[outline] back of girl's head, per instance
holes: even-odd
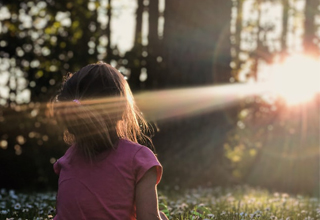
[[[122,138],[130,140],[134,142],[150,140],[144,133],[149,128],[135,104],[129,86],[123,76],[113,67],[105,63],[99,62],[100,63],[87,65],[74,74],[69,74],[66,79],[53,104],[54,115],[57,120],[59,125],[65,129],[64,138],[68,144],[75,144],[77,148],[90,158],[101,152],[115,147],[118,140]]]

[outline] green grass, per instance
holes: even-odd
[[[286,220],[303,220],[320,219],[320,206],[319,199],[298,195],[289,195],[285,193],[271,193],[266,190],[252,188],[244,186],[227,189],[218,187],[216,188],[201,188],[189,190],[182,192],[167,192],[165,191],[159,192],[159,205],[161,210],[171,219],[177,220],[196,219],[217,219],[247,220],[251,219]],[[55,212],[55,192],[45,193],[25,194],[9,191],[1,190],[0,195],[0,219],[52,219]]]

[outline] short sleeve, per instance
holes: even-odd
[[[160,181],[162,176],[162,167],[160,163],[154,154],[149,148],[145,147],[141,147],[137,152],[134,157],[133,162],[133,168],[135,172],[136,182],[137,184],[144,175],[150,168],[155,167],[157,168],[157,185]]]
[[[58,176],[60,173],[61,168],[58,162],[58,160],[54,163],[53,167],[54,171]]]

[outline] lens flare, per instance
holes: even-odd
[[[274,64],[272,67],[272,72],[270,73],[270,77],[267,85],[272,93],[281,97],[285,100],[288,105],[295,105],[310,101],[316,94],[320,92],[320,60],[306,56],[302,55],[295,55],[287,59],[282,63]]]

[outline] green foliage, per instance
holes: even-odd
[[[232,175],[241,182],[267,187],[280,190],[289,190],[293,192],[317,193],[319,189],[319,169],[318,167],[319,155],[318,151],[319,141],[316,137],[319,131],[319,125],[318,106],[316,97],[311,103],[294,106],[287,106],[282,100],[278,99],[271,101],[266,98],[256,97],[247,99],[242,105],[237,112],[238,119],[234,128],[228,132],[224,147],[224,152],[225,156],[230,162]]]
[[[55,93],[58,87],[56,85],[62,81],[62,77],[67,71],[72,72],[77,70],[85,64],[96,62],[105,58],[107,53],[103,51],[98,51],[99,45],[99,38],[107,34],[105,29],[101,28],[101,24],[97,20],[97,10],[89,11],[86,1],[65,1],[57,0],[48,2],[40,0],[36,2],[29,1],[9,2],[2,6],[8,8],[10,16],[1,21],[3,28],[0,34],[1,39],[5,46],[1,48],[2,57],[16,60],[16,66],[23,71],[28,81],[27,87],[31,92],[31,100],[35,102],[42,101],[47,101],[50,96]],[[11,88],[14,93],[16,88]],[[10,102],[16,102],[13,98]],[[112,58],[111,53],[108,58]]]
[[[262,149],[262,147],[266,145],[266,138],[269,132],[268,127],[274,124],[276,120],[275,118],[278,112],[274,110],[273,106],[258,97],[250,98],[243,102],[237,113],[237,121],[235,122],[236,126],[228,132],[226,142],[224,145],[224,150],[226,158],[228,158],[233,168],[232,174],[239,180],[245,179],[250,171],[250,167],[252,167],[259,155]]]
[[[188,190],[181,194],[179,194],[168,192],[168,197],[160,196],[160,201],[165,201],[168,203],[169,215],[169,219],[246,219],[312,219],[316,219],[320,216],[319,209],[320,202],[317,198],[313,198],[297,195],[289,195],[285,193],[272,193],[266,190],[252,188],[245,186],[239,186],[231,188],[201,188]]]

